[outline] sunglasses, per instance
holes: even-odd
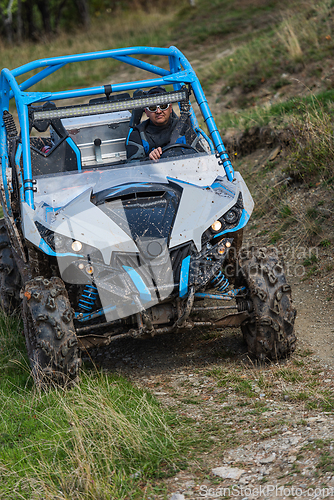
[[[171,103],[166,103],[168,104],[154,105],[146,107],[147,110],[151,112],[156,112],[158,108],[162,111],[163,111],[167,110],[170,104]]]

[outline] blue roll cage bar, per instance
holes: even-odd
[[[175,91],[180,90],[183,85],[190,85],[202,114],[216,150],[220,165],[224,167],[228,180],[233,181],[234,171],[214,120],[201,85],[192,67],[180,50],[173,46],[168,48],[146,47],[138,47],[125,48],[34,60],[11,71],[5,68],[1,71],[0,82],[0,139],[2,170],[2,178],[6,194],[8,210],[10,207],[7,187],[8,157],[7,134],[3,118],[4,111],[9,111],[9,102],[13,97],[16,103],[21,131],[23,164],[23,179],[29,189],[25,190],[25,201],[30,207],[34,208],[32,184],[32,172],[30,151],[28,106],[33,103],[50,101],[96,95],[105,93],[105,87],[101,86],[56,92],[25,92],[31,87],[67,64],[84,61],[111,58],[150,72],[160,77],[151,79],[112,85],[112,92],[119,92],[155,86],[172,84]],[[155,55],[168,57],[170,71],[131,56],[134,55]],[[19,85],[16,78],[34,70],[41,70],[36,74],[30,77]],[[195,130],[201,134],[194,112],[191,108],[191,119]]]

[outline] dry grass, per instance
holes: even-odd
[[[300,60],[303,54],[296,32],[296,29],[293,24],[291,19],[287,18],[283,20],[283,21],[280,27],[277,31],[277,37],[285,47],[289,55],[293,60]]]
[[[324,181],[331,179],[334,175],[334,151],[332,121],[332,115],[314,96],[309,104],[301,102],[299,106],[299,113],[291,117],[291,128],[294,132],[294,138],[292,144],[291,166],[289,172],[292,176],[307,182],[313,179]]]

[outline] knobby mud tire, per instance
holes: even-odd
[[[20,299],[21,277],[12,253],[11,246],[8,236],[4,219],[0,220],[0,308],[7,313],[11,313],[19,307]]]
[[[260,360],[271,359],[275,360],[286,357],[295,350],[296,338],[294,331],[294,325],[296,314],[296,310],[293,305],[291,295],[291,288],[286,280],[283,262],[278,256],[274,249],[250,247],[240,250],[239,263],[238,286],[247,286],[247,299],[237,297],[237,301],[240,305],[250,303],[252,310],[250,319],[240,326],[249,351]]]
[[[81,364],[78,347],[78,341],[73,322],[73,313],[63,281],[59,278],[55,277],[48,279],[37,277],[26,283],[23,296],[23,318],[27,349],[34,380],[37,387],[44,388],[54,385],[59,386],[71,386],[78,381],[79,368]]]

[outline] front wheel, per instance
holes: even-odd
[[[78,343],[73,322],[73,313],[64,283],[60,278],[54,277],[49,280],[42,277],[38,277],[29,281],[25,287],[23,297],[23,314],[24,330],[28,354],[32,370],[32,375],[37,386],[43,388],[52,385],[70,386],[77,381],[79,368],[81,363],[78,351]]]
[[[4,219],[0,219],[0,224],[0,308],[7,313],[13,313],[19,305],[19,296],[21,285],[21,278],[15,261],[13,255]]]
[[[296,315],[296,310],[293,305],[291,295],[291,287],[286,281],[283,264],[274,249],[249,247],[240,250],[237,288],[244,285],[247,290],[247,296],[237,296],[237,302],[240,308],[250,304],[253,310],[249,318],[241,327],[249,352],[255,355],[259,360],[284,358],[295,350],[296,338],[294,331],[294,323]]]

